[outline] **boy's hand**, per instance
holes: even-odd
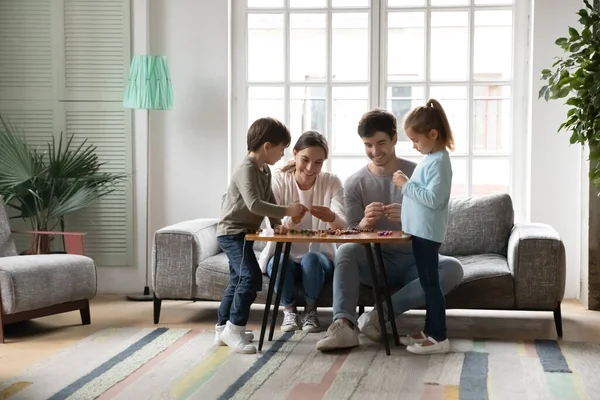
[[[297,202],[291,204],[287,206],[286,214],[287,216],[296,217],[300,217],[300,220],[308,210],[303,204]]]
[[[401,222],[401,204],[395,203],[394,203],[384,206],[384,213],[388,220],[399,223]]]
[[[393,175],[393,181],[395,185],[396,186],[401,189],[402,189],[405,184],[409,179],[402,171],[398,170]]]
[[[274,226],[274,233],[277,234],[287,234],[288,230],[285,226],[281,225],[278,225]]]
[[[334,212],[332,210],[325,206],[312,206],[309,211],[312,215],[325,222],[326,222],[330,223],[334,221],[336,216]]]

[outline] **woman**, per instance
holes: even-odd
[[[273,191],[278,204],[289,204],[300,201],[310,211],[301,216],[293,218],[285,217],[282,224],[289,229],[343,229],[347,227],[344,205],[344,193],[341,181],[336,175],[321,170],[328,155],[328,147],[326,139],[317,131],[307,131],[300,136],[293,149],[294,160],[273,175]],[[316,311],[316,303],[326,282],[332,279],[334,266],[335,243],[294,243],[291,248],[281,296],[281,303],[284,307],[284,318],[281,328],[284,332],[300,329],[300,323],[303,330],[309,332],[319,332],[320,326]],[[260,255],[259,262],[261,269],[271,277],[275,244],[270,241]],[[304,314],[300,322],[295,299],[296,287],[301,282],[305,300]]]

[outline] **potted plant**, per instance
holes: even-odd
[[[126,174],[117,174],[101,172],[102,164],[96,154],[96,146],[87,144],[87,139],[77,146],[73,145],[73,136],[65,140],[62,132],[58,140],[52,139],[45,149],[32,148],[27,142],[25,136],[5,117],[0,114],[0,193],[5,199],[6,206],[14,208],[19,213],[12,218],[22,218],[30,224],[32,231],[54,231],[59,227],[64,232],[64,217],[70,214],[84,209],[117,189],[116,184],[126,179]],[[42,254],[50,252],[50,237],[46,235],[33,235],[28,253],[33,254]]]
[[[539,97],[548,100],[569,97],[565,103],[572,107],[568,110],[566,121],[560,125],[558,131],[564,130],[571,133],[570,144],[579,143],[583,145],[588,145],[590,152],[590,169],[589,176],[590,180],[596,187],[600,188],[600,30],[600,17],[598,0],[593,5],[587,0],[582,0],[586,7],[578,11],[579,19],[581,26],[579,30],[573,27],[568,28],[568,36],[556,39],[555,43],[563,49],[566,54],[562,57],[557,57],[552,67],[541,71],[541,79],[547,82],[539,91]]]

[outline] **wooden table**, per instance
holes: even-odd
[[[379,318],[380,327],[387,355],[390,355],[390,350],[381,301],[381,288],[386,302],[392,328],[395,344],[400,346],[387,279],[384,267],[381,249],[381,244],[395,243],[410,240],[411,236],[399,231],[395,231],[389,236],[379,236],[376,232],[342,235],[315,235],[311,236],[299,234],[290,234],[269,236],[258,234],[246,234],[246,241],[257,241],[276,242],[272,272],[269,284],[260,335],[258,351],[260,351],[264,342],[264,337],[273,295],[275,283],[277,279],[282,250],[284,252],[281,271],[275,300],[269,334],[269,341],[272,341],[277,318],[287,263],[292,243],[356,243],[364,245],[372,279],[372,286],[375,299],[375,304]],[[381,276],[382,280],[380,285],[377,270]],[[379,261],[375,264],[373,252]],[[282,249],[285,244],[285,250]]]

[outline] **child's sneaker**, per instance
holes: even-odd
[[[228,321],[220,336],[220,340],[224,342],[227,345],[233,350],[238,353],[247,354],[253,354],[257,352],[256,348],[251,344],[249,343],[245,333],[245,326],[239,326],[235,325]]]
[[[216,325],[215,328],[215,332],[214,345],[217,346],[226,346],[226,342],[225,344],[220,338],[221,334],[223,331],[226,325]],[[248,342],[252,342],[254,338],[254,335],[252,331],[248,330],[245,331],[245,332]]]
[[[284,318],[281,326],[281,330],[285,332],[287,332],[294,331],[299,329],[298,321],[298,317],[296,313],[289,311],[284,310]]]
[[[449,338],[439,342],[429,336],[425,341],[421,343],[415,343],[411,345],[407,346],[407,350],[412,353],[417,354],[421,354],[425,355],[430,354],[441,354],[450,352],[450,347]],[[425,344],[428,340],[432,344]]]
[[[421,331],[419,334],[404,336],[399,339],[400,343],[405,346],[410,346],[417,343],[419,344],[424,342],[427,340],[427,336]]]
[[[313,333],[320,332],[321,330],[320,324],[317,316],[317,312],[314,310],[304,315],[302,319],[302,330],[309,333]]]

